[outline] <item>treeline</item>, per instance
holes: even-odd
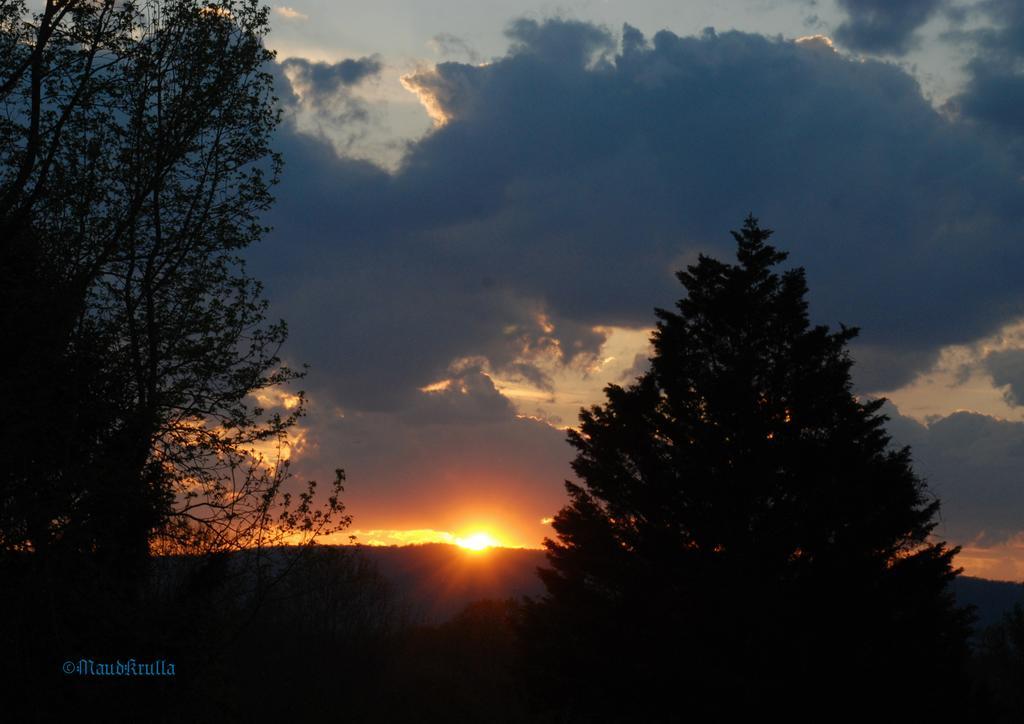
[[[319,547],[301,554],[293,548],[270,552],[259,575],[255,559],[242,554],[202,559],[156,559],[151,587],[140,612],[128,620],[116,609],[88,610],[80,599],[70,601],[62,614],[93,636],[82,649],[67,652],[67,659],[162,661],[176,665],[174,677],[65,676],[56,662],[41,660],[32,630],[52,614],[48,603],[28,584],[2,599],[2,615],[16,617],[15,637],[6,639],[5,680],[16,695],[6,702],[5,715],[16,721],[53,721],[68,717],[101,718],[106,721],[200,722],[251,721],[437,722],[486,721],[493,722],[636,721],[628,716],[588,713],[569,690],[553,697],[552,689],[566,684],[532,656],[526,614],[529,604],[518,598],[478,601],[444,623],[425,623],[412,602],[382,576],[367,556],[350,547]],[[1024,715],[1020,684],[1024,671],[1024,608],[1017,606],[999,623],[978,632],[967,665],[967,688],[948,692],[945,699],[950,706],[970,705],[970,716],[942,721],[1018,722]],[[651,715],[648,721],[675,722],[700,703],[682,701]],[[822,720],[843,720],[843,702],[832,701],[817,711]],[[678,671],[674,661],[656,661],[650,664]],[[41,681],[38,666],[51,668]]]
[[[0,598],[4,656],[0,668],[8,692],[3,716],[10,721],[211,722],[280,721],[462,721],[463,717],[484,716],[487,721],[530,721],[514,624],[516,602],[479,601],[445,624],[427,624],[414,602],[397,590],[357,547],[288,547],[201,556],[160,556],[150,559],[148,580],[128,604],[89,569],[43,569],[29,556],[4,569],[5,596]],[[143,675],[142,666],[153,664],[158,674]],[[111,668],[134,660],[135,670]],[[85,669],[64,670],[66,664]]]

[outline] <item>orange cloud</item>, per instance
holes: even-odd
[[[289,6],[279,6],[272,9],[275,13],[288,20],[308,20],[309,16]]]
[[[485,547],[522,548],[540,547],[518,545],[492,527],[483,525],[477,526],[467,525],[462,533],[458,533],[430,528],[398,529],[386,529],[380,528],[347,530],[321,542],[329,544],[349,543],[349,536],[355,536],[355,543],[369,546],[414,545],[432,543],[441,543],[476,549]]]
[[[964,568],[965,575],[997,580],[1016,581],[1024,580],[1024,532],[1004,543],[992,546],[964,545],[955,560],[955,564]]]

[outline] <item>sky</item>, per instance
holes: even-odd
[[[606,383],[627,384],[645,369],[654,307],[670,307],[684,292],[673,274],[703,253],[732,258],[732,230],[752,211],[808,277],[812,322],[862,328],[852,347],[857,394],[885,398],[894,443],[912,445],[915,468],[943,502],[937,536],[963,548],[958,560],[969,575],[1024,579],[1024,169],[1024,6],[1010,0],[836,0],[493,2],[384,0],[372,3],[291,0],[272,9],[273,74],[285,117],[274,144],[286,161],[267,238],[249,253],[250,270],[265,283],[273,314],[289,321],[288,361],[311,366],[303,385],[310,401],[290,453],[296,477],[329,480],[338,466],[348,474],[345,498],[359,540],[370,543],[452,540],[482,529],[506,545],[539,546],[564,498],[573,452],[564,437],[581,407],[601,403]]]

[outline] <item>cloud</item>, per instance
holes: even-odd
[[[897,444],[909,444],[912,448],[915,470],[926,479],[930,489],[941,501],[941,523],[936,533],[955,543],[981,548],[1002,545],[1022,535],[1024,528],[1024,422],[1007,421],[971,412],[959,412],[933,421],[927,426],[902,416],[890,405],[887,410],[892,419],[888,427]]]
[[[834,44],[831,38],[825,35],[818,34],[810,35],[797,37],[794,42],[816,48],[822,51],[832,52],[836,52]]]
[[[1008,0],[987,0],[970,7],[969,12],[982,25],[969,30],[957,30],[946,34],[946,38],[966,47],[971,56],[965,66],[969,79],[962,92],[950,99],[946,109],[965,119],[1007,136],[1014,141],[1018,163],[1024,160],[1024,55],[1024,7],[1019,2]]]
[[[273,12],[285,19],[290,21],[297,20],[301,21],[308,20],[309,16],[289,6],[278,6],[273,8]]]
[[[312,398],[309,415],[304,421],[307,430],[306,447],[291,466],[299,479],[329,479],[332,469],[343,466],[347,474],[345,504],[354,517],[354,527],[365,531],[376,528],[462,531],[471,525],[498,532],[503,543],[538,546],[547,532],[537,521],[558,511],[565,503],[563,481],[573,475],[569,465],[573,454],[563,432],[538,421],[518,417],[492,404],[493,390],[478,387],[442,393],[421,393],[422,405],[407,411],[369,413],[331,408],[326,400]],[[464,398],[458,402],[448,395]]]
[[[985,370],[992,376],[994,384],[999,387],[1007,386],[1004,396],[1008,404],[1016,406],[1024,405],[1024,349],[1006,349],[992,352],[983,359],[982,364]]]
[[[338,92],[341,88],[355,85],[378,74],[383,66],[378,56],[355,59],[345,59],[336,63],[313,62],[302,58],[288,58],[281,63],[286,73],[292,73],[297,78],[292,82],[304,86],[315,96],[331,95]]]
[[[379,75],[383,66],[380,58],[374,56],[355,59],[345,59],[336,63],[313,62],[302,58],[289,58],[274,66],[272,73],[283,105],[289,112],[290,130],[297,129],[331,139],[343,150],[351,148],[364,134],[366,125],[370,120],[369,105],[353,91],[356,86]]]
[[[808,273],[815,319],[861,325],[859,380],[864,388],[892,389],[929,365],[940,346],[977,339],[1006,321],[1020,292],[1022,198],[1018,174],[997,143],[936,113],[909,74],[887,63],[853,61],[813,43],[795,43],[735,32],[686,38],[662,31],[650,41],[628,27],[622,53],[608,59],[609,32],[580,23],[526,21],[512,25],[513,50],[487,66],[445,62],[411,78],[450,121],[409,146],[399,169],[393,174],[336,154],[307,135],[281,136],[287,170],[271,220],[276,232],[264,248],[277,250],[262,268],[297,338],[292,350],[326,376],[344,404],[374,409],[397,405],[443,375],[454,359],[482,355],[497,369],[522,362],[524,347],[554,335],[564,353],[600,348],[600,325],[649,326],[653,307],[669,305],[683,293],[673,276],[678,259],[697,249],[725,257],[733,253],[729,231],[751,210],[777,231],[776,240]],[[544,314],[557,330],[550,336],[535,320]]]
[[[478,63],[480,59],[480,55],[467,40],[459,36],[449,33],[438,33],[432,37],[430,44],[433,49],[438,53],[445,56],[461,55],[473,63]]]
[[[505,510],[521,500],[546,500],[531,522],[557,510],[569,454],[560,433],[539,420],[521,419],[493,380],[508,376],[549,394],[551,361],[572,366],[598,354],[611,326],[635,329],[651,325],[654,306],[669,307],[683,292],[672,272],[698,251],[729,259],[735,250],[729,233],[751,210],[777,232],[774,240],[808,271],[813,320],[862,326],[855,371],[861,389],[893,389],[931,365],[941,347],[975,341],[1019,316],[1024,258],[1022,183],[1003,136],[935,111],[911,76],[893,64],[849,59],[820,41],[799,43],[737,32],[681,37],[665,31],[648,38],[628,26],[617,49],[612,32],[582,23],[525,21],[510,26],[510,53],[484,66],[449,62],[413,74],[408,80],[447,122],[409,145],[395,172],[343,155],[322,136],[287,122],[276,140],[287,166],[269,222],[275,229],[250,255],[250,264],[293,333],[285,353],[293,360],[313,363],[306,387],[317,406],[300,465],[327,470],[345,466],[362,515],[384,515],[397,490],[424,518],[409,528],[441,526],[449,497],[472,491]],[[942,446],[940,432],[990,425],[1001,443],[992,460],[1009,460],[1018,428],[956,416],[917,431],[939,483],[945,466],[964,475],[996,471],[1009,487],[1010,465],[986,462],[961,445]],[[962,510],[957,536],[983,529],[996,538],[1013,528],[1008,515],[954,487],[946,511]],[[309,61],[277,69],[281,96],[351,91],[335,71],[316,74]],[[446,379],[450,386],[430,394],[421,390]]]
[[[605,28],[589,23],[571,20],[548,21],[543,23],[523,18],[511,22],[505,32],[510,41],[509,56],[534,57],[542,60],[553,68],[574,69],[578,67],[588,67],[605,58],[616,49],[616,42],[613,35]]]
[[[1024,135],[1024,74],[1011,71],[996,64],[978,61],[969,66],[971,77],[966,89],[954,99],[953,103],[964,116],[985,123],[1014,134]]]
[[[915,40],[915,31],[919,28],[944,5],[944,0],[838,0],[839,7],[847,13],[848,17],[835,31],[836,40],[854,50],[872,53],[902,55],[913,47]]]
[[[355,536],[358,543],[364,545],[376,546],[407,545],[416,545],[428,543],[440,543],[455,544],[456,536],[450,532],[427,528],[423,529],[402,530],[398,529],[372,529],[368,530],[356,529],[347,534]]]
[[[1016,292],[1016,287],[990,259],[1002,233],[998,223],[1015,219],[1021,187],[996,146],[945,120],[928,104],[913,78],[889,64],[854,62],[832,53],[814,52],[819,44],[781,42],[739,33],[683,38],[659,32],[651,48],[636,32],[612,65],[591,66],[588,58],[603,36],[590,33],[556,63],[547,54],[575,25],[530,23],[514,53],[484,68],[448,62],[415,79],[451,123],[411,147],[397,184],[425,201],[426,222],[446,224],[462,216],[463,226],[446,233],[476,235],[466,251],[496,254],[505,260],[506,273],[521,270],[516,286],[529,287],[570,318],[598,322],[613,315],[633,325],[646,321],[653,300],[671,300],[680,293],[668,274],[669,259],[698,244],[729,254],[727,230],[750,209],[779,231],[778,242],[794,252],[793,261],[808,266],[816,310],[828,320],[862,324],[866,342],[877,348],[871,384],[892,383],[928,361],[938,341],[956,328],[971,336],[991,324],[993,297]],[[538,259],[547,270],[528,264],[523,257]]]
[[[1024,55],[1024,7],[1015,0],[981,0],[968,8],[969,15],[987,22],[973,29],[951,33],[958,39],[975,43],[985,56],[1000,59],[1005,62]]]
[[[964,568],[967,575],[999,580],[1019,582],[1024,578],[1024,533],[997,545],[964,545],[954,564]]]
[[[503,422],[515,416],[515,411],[509,400],[498,391],[491,377],[484,372],[478,360],[462,360],[451,367],[448,376],[421,389],[421,394],[410,406],[407,417],[426,424],[473,423]]]
[[[342,122],[365,119],[365,105],[349,94],[351,88],[381,73],[382,61],[376,57],[364,57],[357,59],[346,59],[336,63],[313,62],[302,58],[288,58],[281,63],[280,68],[288,79],[289,90],[318,111],[336,117]]]

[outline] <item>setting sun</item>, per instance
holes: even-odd
[[[463,548],[474,551],[482,551],[486,549],[500,545],[498,541],[487,533],[481,532],[476,532],[466,538],[456,538],[456,544]]]

